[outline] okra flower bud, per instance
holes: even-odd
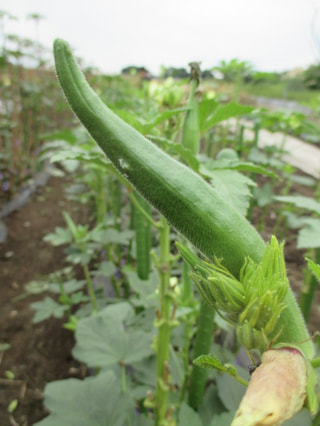
[[[268,335],[272,334],[282,312],[286,307],[283,301],[289,287],[283,256],[283,244],[279,244],[276,238],[272,237],[271,242],[267,246],[263,257],[260,263],[255,263],[248,257],[242,268],[238,279],[229,272],[217,258],[214,264],[201,260],[190,252],[187,248],[177,245],[184,259],[192,268],[191,275],[200,293],[208,303],[214,307],[221,316],[237,327],[238,336],[243,345],[248,349],[257,348],[266,343]]]
[[[241,402],[231,426],[257,426],[280,425],[300,411],[304,403],[306,396],[307,368],[305,360],[299,350],[289,347],[267,350],[262,356],[262,363],[254,372],[251,377],[248,388],[244,397]]]

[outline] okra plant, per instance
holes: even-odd
[[[273,237],[270,243],[266,244],[244,216],[232,207],[218,191],[190,168],[171,157],[122,120],[109,109],[91,89],[80,70],[67,43],[56,39],[54,47],[57,76],[70,106],[121,176],[133,186],[143,198],[161,213],[161,220],[157,225],[160,231],[160,256],[158,260],[161,294],[157,322],[159,330],[157,341],[157,373],[156,394],[148,399],[148,407],[153,410],[155,426],[174,425],[173,411],[168,410],[166,399],[169,385],[169,347],[170,331],[175,325],[175,310],[169,288],[172,257],[168,250],[169,224],[178,230],[201,254],[195,255],[186,244],[177,243],[180,253],[192,270],[191,274],[204,300],[237,329],[238,338],[251,356],[251,351],[258,350],[262,353],[261,363],[252,375],[246,394],[240,405],[232,424],[236,426],[245,425],[281,424],[306,405],[313,415],[318,410],[315,392],[316,377],[313,365],[317,365],[314,346],[286,277],[282,245]],[[203,353],[208,357],[196,359],[197,365],[213,367],[237,377],[234,367],[221,364],[213,355]],[[124,381],[122,389],[125,396],[126,385]],[[130,358],[128,353],[124,359]]]

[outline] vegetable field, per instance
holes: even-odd
[[[6,78],[1,79],[0,177],[2,185],[0,227],[0,425],[79,426],[100,425],[123,426],[190,426],[319,425],[320,419],[318,408],[319,327],[320,229],[319,175],[306,173],[284,160],[290,152],[289,135],[320,148],[319,101],[312,91],[307,113],[259,108],[250,96],[259,89],[258,77],[247,83],[248,66],[236,60],[219,64],[225,79],[205,78],[199,63],[191,62],[188,78],[148,78],[133,72],[119,76],[105,76],[79,66],[68,43],[59,39],[53,44],[54,70],[40,61],[30,72],[7,56],[1,67]],[[260,148],[261,129],[282,134],[281,144]],[[251,139],[246,138],[247,126],[253,130]]]

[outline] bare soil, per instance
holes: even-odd
[[[47,414],[42,404],[44,386],[48,382],[69,377],[79,377],[83,375],[83,367],[71,357],[71,350],[74,343],[73,333],[62,327],[63,320],[53,319],[37,324],[31,324],[34,313],[30,307],[30,303],[42,299],[45,295],[32,296],[15,303],[14,298],[25,293],[24,285],[32,280],[39,279],[54,271],[65,267],[63,249],[54,247],[43,241],[43,237],[57,226],[65,226],[61,212],[66,209],[78,223],[85,223],[88,212],[86,208],[65,199],[63,188],[67,180],[60,178],[51,178],[47,186],[38,188],[26,205],[3,220],[8,230],[7,241],[0,246],[0,343],[10,343],[10,349],[0,354],[0,426],[12,425],[27,426],[32,425]],[[8,412],[8,406],[14,400],[18,400],[18,406],[11,416]],[[7,379],[9,372],[15,379]]]
[[[0,245],[0,343],[10,343],[10,349],[0,354],[0,426],[14,425],[30,426],[44,417],[47,413],[43,406],[43,392],[46,382],[71,377],[84,377],[85,368],[72,358],[71,351],[74,344],[73,333],[62,328],[62,320],[53,319],[37,324],[32,324],[33,313],[29,303],[42,299],[45,295],[33,296],[14,303],[14,299],[25,292],[24,285],[32,280],[40,278],[65,266],[63,249],[53,247],[43,241],[43,237],[57,226],[65,226],[61,212],[66,209],[78,223],[85,223],[90,218],[87,208],[66,200],[63,189],[67,180],[59,178],[51,178],[46,187],[38,189],[32,196],[28,204],[19,210],[9,215],[4,221],[8,229],[8,237],[6,242]],[[292,232],[287,237],[285,252],[289,277],[292,286],[298,296],[303,280],[303,269],[305,265],[303,252],[296,249],[295,236]],[[263,237],[268,240],[276,219],[274,212],[270,207],[266,216],[267,226]],[[315,303],[310,324],[311,332],[320,328],[319,303]],[[11,416],[8,410],[8,406],[15,399],[19,403]],[[261,214],[260,209],[255,209],[253,219],[257,223]],[[310,196],[310,190],[300,187],[299,192]],[[7,377],[13,372],[13,380]]]

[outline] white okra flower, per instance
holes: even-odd
[[[285,348],[266,350],[262,356],[262,363],[254,372],[251,377],[247,391],[241,402],[231,426],[258,426],[281,425],[302,409],[306,396],[307,368],[305,360],[299,350],[291,347],[283,347]]]

